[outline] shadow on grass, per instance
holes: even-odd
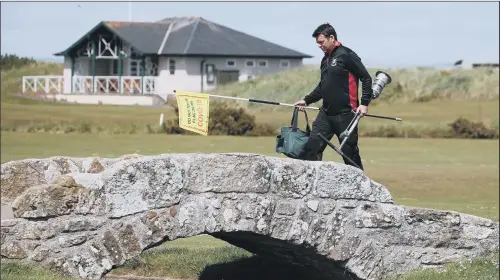
[[[198,279],[201,280],[253,280],[257,279],[262,280],[324,280],[336,280],[334,279],[325,277],[320,275],[316,269],[308,267],[302,267],[295,265],[278,261],[272,258],[257,256],[253,256],[234,261],[220,264],[208,265],[201,273]]]

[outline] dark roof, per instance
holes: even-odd
[[[200,17],[166,18],[156,22],[115,22],[103,21],[86,34],[91,33],[103,26],[120,38],[131,45],[139,52],[146,54],[158,54],[159,49],[162,55],[205,56],[212,56],[277,57],[300,58],[311,58],[312,56],[284,47],[204,19]],[[55,55],[63,55],[82,41],[87,35],[81,39],[66,50]]]

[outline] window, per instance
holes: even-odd
[[[253,60],[248,60],[245,62],[245,66],[248,67],[255,67],[255,61]]]
[[[261,67],[266,67],[268,66],[268,62],[265,60],[261,60],[258,62],[258,66]]]
[[[213,64],[207,64],[206,67],[206,74],[207,84],[213,84],[215,81],[215,65]]]
[[[280,63],[280,67],[283,68],[289,68],[290,66],[290,61],[288,60],[281,60]]]
[[[139,76],[139,66],[140,60],[131,60],[130,63],[130,76]]]
[[[169,62],[169,70],[171,75],[174,75],[175,74],[176,66],[176,61],[174,59],[170,59]]]
[[[235,61],[233,60],[227,60],[226,63],[226,67],[230,67],[231,68],[235,67]]]

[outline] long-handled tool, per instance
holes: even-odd
[[[299,107],[292,104],[278,102],[248,98],[235,97],[229,96],[216,95],[210,94],[205,94],[210,97],[211,97],[227,99],[243,101],[247,101],[253,103],[258,103],[271,105],[282,106],[295,107]],[[402,119],[397,117],[391,117],[376,115],[370,114],[366,114],[363,116],[370,117],[398,121],[402,121]],[[316,110],[321,110],[319,109],[321,108],[317,107],[308,106],[303,108],[307,109]],[[172,91],[175,93],[176,91],[177,90]]]
[[[341,150],[337,148],[324,136],[320,133],[316,134],[324,141],[325,141],[328,146],[329,146],[336,152],[354,166],[358,168],[359,169],[361,169],[355,162],[344,154]]]
[[[355,113],[355,115],[354,117],[344,132],[341,133],[339,138],[342,139],[343,139],[340,145],[339,149],[342,150],[343,147],[354,130],[360,121],[361,115],[360,113]]]

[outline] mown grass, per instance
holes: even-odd
[[[499,172],[499,149],[498,140],[438,139],[406,139],[368,138],[360,138],[360,151],[363,158],[367,176],[387,186],[397,202],[401,204],[453,210],[491,218],[498,218]],[[275,137],[190,136],[182,135],[150,135],[58,134],[39,133],[35,134],[25,133],[2,132],[1,139],[2,145],[1,162],[5,162],[22,158],[60,156],[91,156],[114,157],[119,155],[136,153],[146,155],[169,153],[219,153],[236,152],[253,153],[283,157],[275,152]],[[341,158],[332,149],[326,149],[325,160],[341,162]]]
[[[121,267],[112,270],[109,274],[114,276],[127,275],[134,275],[144,277],[166,277],[178,279],[218,280],[223,279],[254,280],[252,279],[273,280],[281,279],[294,280],[308,279],[313,280],[327,280],[311,276],[316,271],[284,264],[273,260],[261,258],[251,254],[246,251],[206,235],[193,237],[167,242],[160,246],[143,252],[140,257],[128,261]],[[387,277],[386,280],[494,280],[499,279],[499,254],[494,254],[460,262],[447,264],[441,269],[421,269],[399,276]],[[1,264],[1,278],[5,280],[68,280],[77,278],[64,276],[37,265],[26,265],[10,262]]]
[[[168,276],[174,278],[190,278],[199,277],[208,266],[218,264],[229,263],[238,260],[251,257],[252,254],[244,250],[207,235],[202,235],[189,238],[178,239],[148,250],[139,257],[129,261],[123,266],[112,271],[113,275],[136,275],[154,277]]]
[[[499,254],[498,253],[486,256],[471,260],[467,260],[457,263],[451,263],[447,265],[442,269],[438,270],[432,269],[421,270],[412,272],[399,277],[391,277],[390,280],[441,280],[447,279],[452,280],[498,280],[500,276],[499,267]]]
[[[14,262],[3,262],[0,266],[0,278],[3,280],[74,280],[77,278],[71,277],[67,277],[60,274],[54,271],[45,268],[38,265],[32,265],[22,264]]]
[[[1,131],[68,133],[140,134],[164,133],[159,126],[160,114],[164,114],[166,121],[175,118],[174,110],[170,107],[156,108],[109,106],[42,104],[33,105],[1,103]],[[402,118],[403,122],[398,122],[373,118],[365,118],[359,123],[360,135],[375,137],[399,137],[420,138],[424,137],[443,138],[455,137],[450,127],[451,123],[462,117],[485,124],[488,129],[498,132],[498,119],[499,101],[433,101],[428,103],[393,106],[383,104],[370,109],[371,114],[398,117]],[[280,127],[290,125],[292,110],[284,112],[253,112],[257,123],[270,125],[278,133]],[[310,125],[317,115],[317,111],[308,111]],[[305,120],[302,113],[299,117],[299,126],[305,129]]]

